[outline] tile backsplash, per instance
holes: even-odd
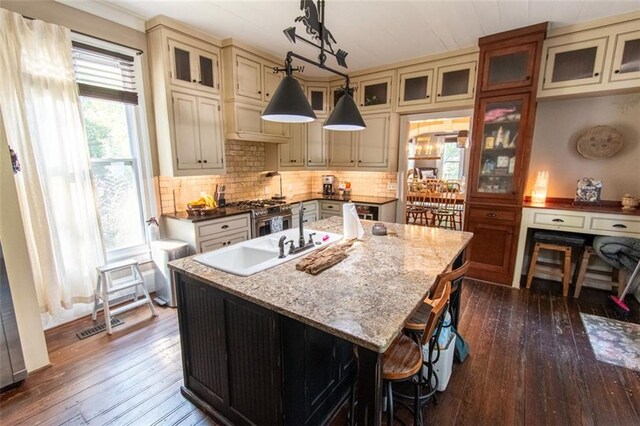
[[[200,192],[214,193],[216,185],[226,185],[226,201],[235,201],[244,199],[267,198],[280,192],[280,177],[266,177],[265,162],[265,144],[260,142],[234,141],[228,140],[226,144],[226,153],[227,171],[226,175],[175,177],[159,176],[158,181],[162,214],[177,211],[184,211],[188,201],[199,198]],[[322,175],[328,174],[335,175],[338,182],[350,179],[353,195],[371,195],[387,197],[396,197],[396,191],[387,189],[389,184],[397,183],[397,173],[369,172],[316,171],[301,171],[281,172],[283,192],[288,196],[322,191]]]

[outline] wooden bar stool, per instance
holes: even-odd
[[[152,316],[157,316],[155,308],[145,287],[143,278],[138,266],[137,260],[133,259],[129,259],[119,262],[109,264],[96,268],[98,273],[96,288],[94,292],[94,307],[92,317],[94,321],[96,320],[100,300],[102,300],[106,328],[107,334],[112,335],[111,322],[111,317],[123,312],[127,311],[146,304],[149,306]],[[133,288],[133,301],[115,309],[110,309],[109,295],[125,290]],[[111,275],[113,272],[125,271],[129,268],[129,274],[124,278],[114,280]],[[144,296],[138,300],[137,294],[138,287]]]
[[[585,280],[589,267],[589,263],[592,256],[598,256],[592,246],[587,246],[584,251],[582,257],[576,282],[576,285],[574,294],[574,298],[578,298]],[[610,274],[611,280],[610,284],[613,288],[617,288],[618,297],[621,297],[625,285],[624,280],[620,275],[618,269],[614,268]],[[605,279],[600,281],[608,283]],[[601,273],[603,272],[599,271],[597,272]]]
[[[534,234],[534,239],[535,243],[527,277],[526,288],[530,289],[536,270],[536,265],[541,264],[547,266],[557,267],[557,265],[538,261],[540,250],[545,250],[561,252],[563,260],[562,264],[556,276],[562,277],[563,296],[567,297],[569,292],[569,288],[571,281],[571,271],[572,255],[574,247],[582,249],[585,244],[585,238],[579,235],[573,234],[559,233],[543,231],[539,231]]]

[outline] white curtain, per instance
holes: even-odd
[[[92,299],[96,268],[104,259],[91,181],[89,157],[72,63],[70,31],[65,28],[35,20],[28,20],[15,13],[0,8],[0,105],[10,146],[17,153],[22,169],[15,177],[40,307],[54,316],[64,309],[71,309],[74,303],[89,303]]]

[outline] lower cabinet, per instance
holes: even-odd
[[[475,235],[466,251],[468,259],[471,263],[467,277],[511,286],[514,269],[521,212],[521,208],[517,207],[478,205],[467,204],[466,213],[465,230]]]
[[[307,425],[324,424],[333,416],[348,395],[355,377],[356,363],[350,343],[200,282],[180,274],[176,274],[176,285],[178,296],[178,311],[186,396],[213,415],[237,425]]]
[[[305,227],[310,223],[314,222],[318,220],[318,201],[308,201],[303,203],[303,222]],[[300,212],[299,205],[292,205],[292,227],[297,228],[299,224],[299,218]]]
[[[217,249],[247,240],[252,239],[250,214],[246,213],[219,219],[203,220],[197,222],[193,222],[170,218],[164,218],[164,228],[166,229],[167,237],[184,241],[189,243],[190,254],[200,253]]]

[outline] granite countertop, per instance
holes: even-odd
[[[287,197],[285,201],[288,204],[295,204],[301,202],[319,200],[331,200],[345,202],[350,202],[368,204],[381,205],[396,201],[397,198],[355,195],[346,198],[338,195],[326,196],[320,193],[308,193],[306,194],[299,194],[291,197]],[[240,209],[232,207],[223,207],[217,209],[211,214],[203,216],[189,216],[186,211],[170,213],[163,213],[161,216],[190,222],[197,222],[218,219],[244,213],[249,213],[251,209]]]
[[[186,211],[170,213],[163,213],[161,216],[190,222],[197,222],[209,220],[219,219],[235,215],[242,214],[249,214],[251,210],[244,209],[240,209],[232,207],[222,207],[214,210],[211,214],[200,216],[192,216],[188,215]]]
[[[309,193],[305,194],[300,194],[290,197],[285,200],[288,203],[297,203],[307,201],[322,200],[326,200],[357,203],[381,205],[397,201],[397,198],[389,197],[382,197],[362,195],[351,195],[347,197],[343,197],[339,195],[324,195],[321,193]]]
[[[385,351],[402,329],[405,321],[419,305],[435,282],[436,276],[447,268],[471,240],[473,234],[435,228],[387,223],[388,230],[397,232],[397,236],[374,236],[370,233],[374,221],[362,221],[366,235],[351,248],[347,259],[315,276],[296,270],[295,266],[299,258],[248,277],[236,276],[196,263],[191,256],[169,263],[171,268],[215,287],[369,349],[381,353]],[[342,233],[342,217],[333,217],[313,223],[312,230]]]

